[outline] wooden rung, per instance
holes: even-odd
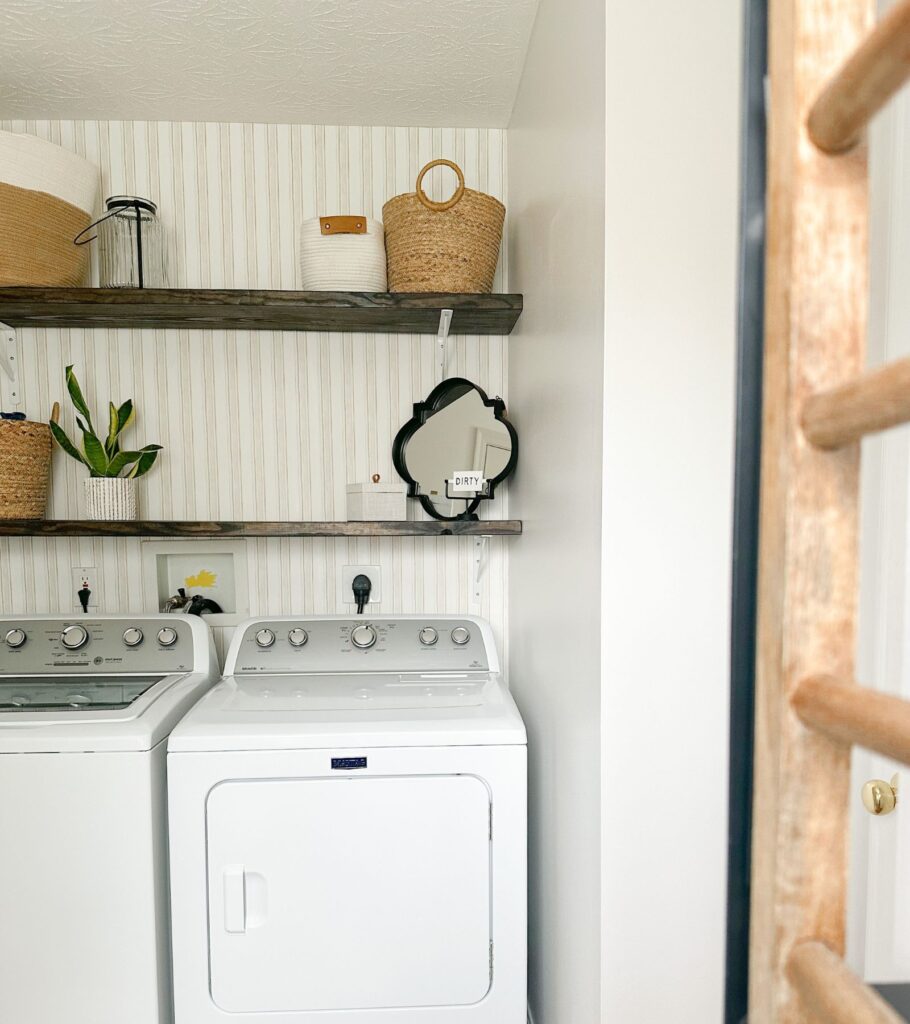
[[[844,964],[843,960],[823,943],[816,941],[804,941],[795,945],[788,958],[787,971],[791,982],[798,992],[805,1008],[817,1024],[905,1024],[904,1020],[873,990],[868,987]]]
[[[845,447],[866,435],[887,429],[910,421],[910,358],[906,358],[864,375],[844,385],[813,395],[807,399],[803,407],[801,421],[805,435],[814,446],[829,450]]]
[[[906,764],[910,764],[910,703],[900,698],[849,683],[827,675],[814,675],[802,679],[791,694],[791,704],[801,720],[812,729],[842,743],[859,745]]]
[[[910,0],[901,0],[885,13],[877,25],[825,87],[811,109],[808,120],[809,135],[817,147],[827,153],[835,154],[847,151],[858,143],[867,124],[910,77]]]

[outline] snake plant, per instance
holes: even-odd
[[[148,472],[152,467],[162,446],[151,444],[137,450],[121,450],[121,435],[134,419],[135,413],[132,400],[128,400],[118,407],[111,402],[109,408],[109,422],[106,440],[102,442],[93,425],[90,412],[71,364],[66,369],[66,384],[73,405],[77,413],[76,421],[82,435],[82,445],[81,450],[74,444],[58,423],[52,420],[49,425],[56,443],[69,455],[86,466],[92,477],[118,477],[137,478]]]

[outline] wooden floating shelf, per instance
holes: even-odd
[[[0,536],[115,537],[231,538],[384,537],[497,536],[514,536],[522,533],[522,523],[518,520],[455,521],[291,522],[261,521],[118,521],[67,520],[0,520]]]
[[[246,330],[437,334],[442,309],[454,310],[449,334],[506,335],[511,332],[523,309],[521,294],[382,293],[227,290],[59,288],[0,288],[0,322],[13,327],[52,327]]]

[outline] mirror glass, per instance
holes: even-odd
[[[517,439],[514,430],[505,418],[504,404],[499,398],[489,399],[480,388],[468,381],[458,378],[445,381],[431,393],[426,402],[415,405],[415,417],[400,431],[395,443],[396,468],[411,486],[410,495],[420,498],[425,509],[437,518],[463,518],[474,512],[481,500],[493,496],[493,487],[512,471],[517,455]],[[481,493],[458,491],[455,475],[467,471],[479,472],[486,483]]]

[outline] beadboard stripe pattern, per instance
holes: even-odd
[[[166,446],[158,465],[141,484],[140,514],[151,519],[345,519],[346,483],[367,480],[374,473],[397,480],[390,457],[393,436],[439,379],[435,338],[418,336],[228,331],[70,329],[21,329],[19,339],[24,412],[44,420],[54,400],[62,401],[66,429],[76,430],[63,385],[64,367],[72,362],[94,407],[133,396],[140,411],[130,437],[137,444],[155,441]],[[505,132],[485,129],[421,129],[193,123],[0,121],[0,129],[38,134],[99,164],[102,196],[135,193],[158,201],[166,240],[169,283],[173,287],[297,288],[297,227],[302,217],[352,213],[381,218],[382,205],[390,196],[412,189],[418,170],[433,157],[452,157],[464,167],[467,183],[505,201]],[[480,614],[490,618],[504,650],[509,540],[489,540],[479,602],[473,596],[475,546],[469,538],[250,540],[245,542],[251,614],[338,613],[350,610],[337,604],[337,574],[343,564],[380,564],[384,600],[376,612]],[[147,610],[152,582],[142,578],[141,541],[128,539],[0,538],[0,612],[61,611],[73,606],[71,566],[95,566],[101,583],[100,611]],[[503,337],[452,338],[447,375],[465,376],[507,400],[507,343]],[[57,452],[54,461],[49,518],[79,517],[84,470]],[[430,196],[443,199],[451,188],[447,170],[428,174]],[[508,489],[503,487],[488,514],[508,518]],[[507,270],[499,266],[495,290],[506,290]],[[97,253],[92,254],[92,282],[97,283]]]

